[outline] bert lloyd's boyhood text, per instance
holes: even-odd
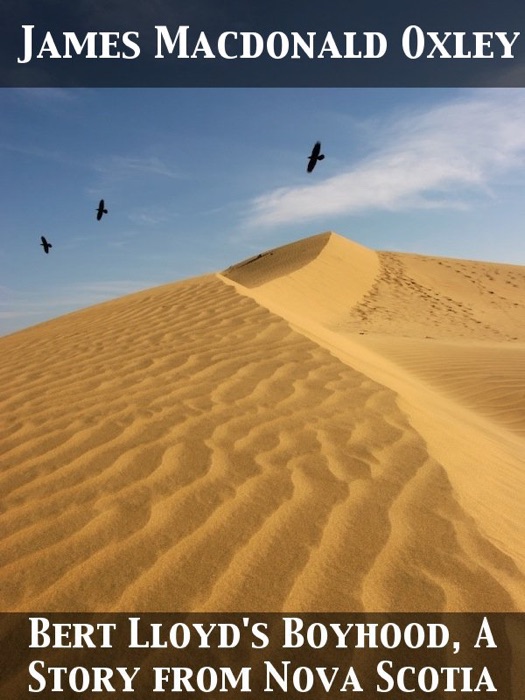
[[[189,25],[180,25],[174,29],[164,25],[155,25],[155,58],[248,60],[257,58],[308,60],[335,59],[381,59],[388,53],[389,41],[384,33],[376,31],[304,32],[275,31],[264,34],[254,31],[226,31],[212,36],[203,31],[192,30]],[[137,59],[141,54],[140,35],[139,31],[90,31],[80,36],[74,31],[54,32],[37,29],[34,24],[22,25],[23,50],[17,58],[18,64],[26,64],[35,59],[70,59],[81,57],[85,59]],[[407,59],[513,59],[520,31],[426,31],[417,25],[409,25],[396,40]]]
[[[305,624],[299,616],[282,616],[280,648],[285,650],[305,648],[316,650],[325,648],[342,649],[398,649],[442,649],[450,645],[453,655],[459,652],[459,643],[452,640],[447,626],[439,622],[411,622],[403,626],[391,621],[383,624],[363,622],[333,623],[313,622]],[[270,632],[266,623],[243,616],[238,623],[224,622],[213,623],[191,622],[177,622],[170,624],[144,622],[140,616],[128,616],[126,620],[126,647],[130,649],[235,649],[243,643],[253,649],[267,649],[270,644]],[[30,617],[30,649],[112,649],[117,623],[102,622],[95,625],[84,622],[50,622],[47,617]],[[486,617],[483,617],[473,648],[496,648],[496,644]]]

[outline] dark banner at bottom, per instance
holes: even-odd
[[[15,700],[22,698],[153,698],[186,695],[196,699],[225,697],[229,700],[275,698],[307,699],[340,698],[448,698],[499,698],[503,700],[520,700],[525,686],[525,613],[470,614],[342,614],[246,613],[233,614],[103,613],[35,613],[5,613],[0,616],[1,665],[0,670],[0,697]]]

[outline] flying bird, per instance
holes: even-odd
[[[307,172],[311,173],[315,167],[317,161],[323,160],[325,156],[320,153],[321,148],[321,144],[318,140],[315,144],[312,149],[311,155],[308,158],[309,161],[307,167]]]
[[[97,219],[99,222],[102,218],[103,214],[107,214],[108,210],[105,208],[104,199],[101,199],[98,206],[97,213]]]
[[[43,247],[45,253],[47,254],[49,253],[49,249],[52,248],[52,244],[48,242],[44,236],[41,236],[41,241],[42,241],[40,245]]]

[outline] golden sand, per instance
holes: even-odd
[[[0,409],[4,418],[0,475],[0,611],[503,611],[525,610],[525,267],[372,251],[329,232],[257,256],[217,274],[162,286],[72,313],[0,339]]]

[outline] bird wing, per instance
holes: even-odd
[[[316,163],[316,159],[311,157],[310,158],[307,167],[307,172],[310,173],[312,172],[314,168]]]
[[[321,144],[318,140],[313,147],[311,157],[313,158],[317,158],[318,154],[319,155],[321,147]]]
[[[43,245],[47,245],[47,242],[44,236],[41,236],[41,240]]]

